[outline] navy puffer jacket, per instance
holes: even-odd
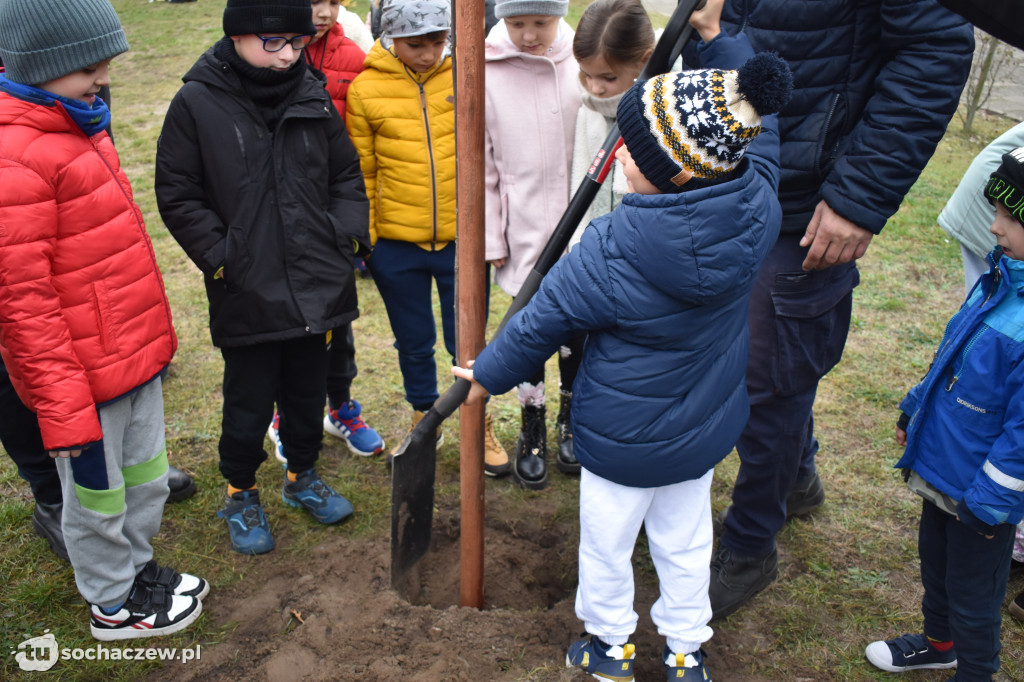
[[[547,274],[534,298],[481,353],[473,367],[475,379],[493,394],[504,393],[528,378],[574,333],[589,331],[580,370],[573,387],[572,416],[575,454],[585,468],[603,478],[631,487],[658,487],[700,477],[730,452],[750,413],[744,381],[749,343],[747,312],[750,293],[762,261],[777,238],[781,212],[777,199],[778,145],[774,116],[763,118],[763,131],[748,150],[735,180],[678,194],[627,194],[614,212],[591,222],[580,243]]]
[[[723,29],[733,34],[740,30],[748,36],[755,51],[774,51],[787,61],[794,75],[794,96],[779,115],[782,173],[779,193],[784,213],[783,233],[803,233],[820,199],[843,217],[876,234],[880,232],[930,158],[958,104],[960,94],[969,73],[974,46],[972,29],[962,18],[933,0],[727,0],[723,12]],[[692,50],[686,54],[688,64],[700,63]]]

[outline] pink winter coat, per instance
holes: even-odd
[[[486,257],[488,261],[507,258],[505,265],[495,271],[495,282],[506,292],[515,296],[535,263],[568,203],[574,127],[580,100],[577,83],[578,65],[572,54],[573,31],[562,19],[557,39],[546,57],[529,55],[520,51],[510,42],[504,21],[499,21],[488,34],[485,51],[485,79]]]

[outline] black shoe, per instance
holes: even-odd
[[[825,492],[820,478],[816,472],[811,476],[795,483],[786,501],[786,522],[795,517],[808,515],[823,505],[825,500]],[[729,505],[714,518],[713,525],[713,531],[716,536],[721,536],[725,528],[725,522],[732,505]]]
[[[527,406],[522,408],[522,427],[517,441],[513,471],[513,477],[520,486],[529,490],[540,490],[546,487],[548,480],[546,465],[547,448],[546,441],[546,423],[545,416],[546,410],[544,406]]]
[[[820,478],[816,472],[805,479],[796,481],[786,500],[787,521],[791,518],[808,514],[818,509],[825,503],[825,492]]]
[[[1017,594],[1008,607],[1008,611],[1015,619],[1024,621],[1024,592],[1022,592]]]
[[[556,467],[565,474],[576,474],[580,472],[581,466],[575,457],[574,451],[572,427],[570,417],[572,392],[562,390],[560,409],[556,421],[556,429],[558,441],[558,452],[556,456]]]
[[[196,484],[191,476],[173,466],[168,466],[168,478],[169,494],[166,502],[176,502],[184,500],[192,496],[196,490]]]
[[[69,558],[63,536],[61,524],[62,516],[62,502],[54,503],[42,503],[37,501],[32,516],[32,523],[36,533],[48,542],[52,550],[57,556],[65,561],[69,561]]]
[[[730,550],[719,548],[711,562],[711,579],[709,593],[712,610],[712,620],[718,620],[731,614],[758,593],[775,581],[778,575],[778,558],[776,548],[764,557],[745,557],[733,554]]]

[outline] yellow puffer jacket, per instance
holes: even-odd
[[[364,63],[365,70],[354,79],[347,93],[346,126],[359,155],[370,203],[370,233],[373,244],[379,238],[413,242],[428,250],[439,250],[456,237],[454,103],[451,58],[446,55],[434,70],[422,73],[413,72],[377,41],[371,49]]]

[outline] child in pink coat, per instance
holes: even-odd
[[[485,161],[486,169],[486,260],[496,267],[495,282],[514,298],[539,256],[568,203],[573,137],[580,97],[576,81],[579,68],[572,54],[573,32],[563,18],[568,10],[568,0],[498,0],[495,7],[496,18],[503,19],[488,34],[485,53],[486,97]],[[544,375],[542,371],[529,382],[519,385],[519,397],[522,408],[522,426],[514,457],[513,476],[523,488],[540,489],[547,485]],[[579,471],[576,462],[559,463],[561,469]]]

